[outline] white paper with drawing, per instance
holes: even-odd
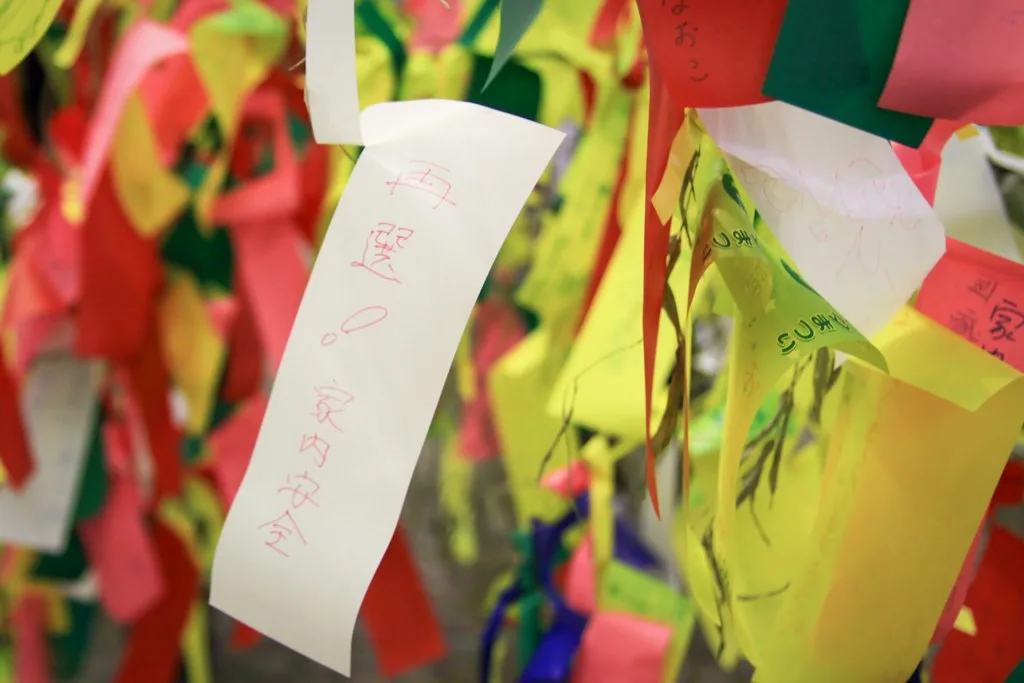
[[[406,492],[452,359],[477,295],[508,231],[564,135],[545,126],[464,102],[430,100],[376,105],[362,113],[362,132],[367,143],[334,215],[291,332],[252,459],[225,523],[214,562],[211,604],[308,657],[349,676],[351,639],[360,605],[396,527]]]
[[[946,248],[941,221],[909,178],[886,140],[777,101],[754,106],[699,110],[705,127],[719,145],[763,217],[802,272],[805,278],[863,333],[870,336],[882,328],[915,291]]]
[[[24,489],[17,492],[0,485],[0,542],[20,545],[48,552],[59,553],[66,547],[74,507],[77,501],[81,476],[97,409],[99,387],[103,373],[102,362],[77,359],[66,355],[42,356],[29,372],[22,403],[22,412],[27,428],[27,437],[37,468]]]

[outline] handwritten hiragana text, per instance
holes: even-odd
[[[381,322],[387,318],[389,312],[385,306],[366,306],[347,317],[338,328],[341,334],[346,335],[369,328]],[[338,340],[338,333],[328,331],[321,338],[321,346],[330,346]]]
[[[402,249],[405,243],[414,233],[412,229],[385,222],[379,222],[376,227],[369,232],[361,258],[351,263],[352,266],[362,268],[382,279],[401,284],[392,262],[395,252]]]
[[[675,32],[674,43],[677,48],[684,48],[690,51],[695,51],[698,47],[699,24],[691,18],[681,21],[675,25]],[[697,52],[691,52],[683,61],[689,66],[689,79],[694,82],[702,82],[708,78],[710,74],[702,65]],[[673,17],[683,18],[690,7],[689,0],[673,0],[671,5],[667,4],[668,0],[662,0],[661,4],[662,8],[669,9]]]
[[[841,329],[849,331],[853,328],[848,321],[840,315],[834,312],[813,314],[807,319],[800,318],[791,331],[782,332],[777,337],[777,344],[782,355],[788,355],[797,349],[798,345],[802,343],[810,343],[817,336],[824,336]]]
[[[286,511],[278,517],[263,524],[259,525],[258,529],[265,530],[272,540],[265,541],[265,545],[284,557],[290,557],[289,553],[278,545],[289,542],[293,535],[303,546],[307,545],[306,539],[290,511]]]
[[[454,206],[455,202],[449,197],[452,189],[451,183],[445,178],[445,174],[450,173],[449,169],[433,162],[417,160],[410,160],[411,170],[401,172],[394,181],[387,181],[386,185],[391,188],[390,194],[394,196],[401,187],[425,193],[437,199],[432,208],[435,210],[446,204]]]

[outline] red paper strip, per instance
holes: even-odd
[[[306,261],[300,252],[302,246],[298,233],[292,224],[282,221],[232,225],[232,234],[237,252],[239,273],[245,291],[254,304],[253,313],[270,371],[276,373],[285,349],[286,343],[303,295],[309,271]]]
[[[448,653],[443,631],[424,588],[403,530],[399,525],[369,587],[360,610],[374,647],[381,672],[389,678],[443,658]]]
[[[216,484],[226,508],[230,506],[241,484],[255,445],[267,406],[267,395],[260,394],[252,398],[237,412],[209,435],[208,443],[213,459],[213,471]]]
[[[169,377],[161,350],[158,327],[155,321],[150,321],[146,338],[140,353],[130,360],[127,366],[130,378],[132,392],[141,412],[153,461],[155,473],[154,492],[154,502],[158,502],[165,496],[174,496],[180,493],[182,486],[182,476],[180,456],[178,449],[179,435],[173,424],[169,404]]]
[[[662,223],[652,203],[652,198],[665,173],[674,138],[685,118],[685,110],[670,99],[658,72],[651,64],[650,102],[645,194],[646,200],[644,254],[643,350],[644,354],[645,389],[646,472],[648,489],[655,512],[660,516],[660,506],[657,492],[655,464],[651,432],[652,401],[656,347],[667,276],[667,258],[670,235],[670,223]]]
[[[1024,565],[1024,543],[1002,528],[995,527],[992,531],[979,571],[968,593],[966,606],[972,610],[977,628],[977,635],[971,636],[954,630],[946,639],[936,659],[932,672],[934,683],[1003,683],[1024,656],[1024,586],[1020,580],[1021,570]]]
[[[29,594],[20,599],[12,617],[15,679],[18,683],[49,683],[53,680],[49,666],[49,646],[46,633],[47,623],[47,604],[41,596]]]
[[[941,162],[941,154],[925,148],[915,149],[893,142],[892,147],[902,165],[928,203],[934,206]]]
[[[980,124],[1013,126],[1024,124],[1024,84],[1020,77],[1024,64],[1024,52],[1019,49],[1024,36],[1024,9],[1012,0],[984,0],[975,4],[945,0],[911,0],[894,62],[879,102],[882,107],[923,116],[969,120]]]
[[[100,597],[105,610],[118,622],[131,623],[143,615],[157,603],[164,591],[164,580],[161,575],[157,555],[143,520],[143,502],[132,477],[120,477],[114,481],[103,510],[98,517],[81,523],[79,528],[87,556],[97,575]]]
[[[236,275],[237,311],[228,339],[229,343],[224,380],[221,390],[222,399],[229,402],[239,402],[250,396],[260,389],[263,377],[263,365],[258,331],[252,313],[252,306],[238,275]]]
[[[1024,371],[1024,272],[1024,266],[947,237],[947,251],[925,279],[916,302],[917,309],[940,324],[1019,370]]]
[[[993,495],[991,507],[1017,505],[1024,503],[1024,464],[1017,460],[1010,460],[1007,465]]]
[[[162,280],[162,266],[156,243],[141,236],[134,228],[120,206],[108,173],[97,189],[86,223],[82,228],[81,298],[77,312],[77,330],[76,351],[78,355],[114,359],[126,359],[139,352],[149,327],[156,295]]]
[[[637,0],[653,72],[656,67],[669,91],[680,107],[721,107],[747,105],[768,101],[762,90],[786,6],[787,0],[701,0]]]
[[[167,589],[160,601],[140,618],[132,628],[128,639],[125,656],[114,683],[172,683],[177,675],[181,656],[181,635],[200,586],[200,575],[183,540],[159,522],[153,526],[153,537]]]
[[[7,475],[7,480],[13,489],[20,490],[34,471],[34,462],[30,452],[22,421],[19,398],[20,392],[17,384],[7,368],[2,339],[0,339],[0,458]]]

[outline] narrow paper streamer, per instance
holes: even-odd
[[[306,95],[314,138],[319,144],[362,144],[362,138],[356,73],[355,26],[354,0],[309,0],[306,23]]]
[[[40,359],[28,376],[26,388],[22,395],[22,413],[27,424],[27,436],[37,460],[35,474],[21,491],[0,488],[0,540],[53,553],[60,553],[66,545],[75,501],[97,404],[96,396],[103,371],[103,365],[96,361],[86,361],[64,356],[53,356]]]
[[[225,523],[213,569],[211,604],[318,662],[349,676],[351,639],[360,604],[395,529],[404,497],[451,361],[478,292],[508,230],[564,135],[549,128],[469,103],[431,100],[375,105],[361,116],[366,144],[329,228],[289,338],[250,465]]]

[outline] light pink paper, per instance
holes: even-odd
[[[541,482],[543,487],[553,491],[564,498],[574,498],[589,488],[590,476],[586,462],[581,459],[576,459],[570,465],[559,468],[546,475]]]
[[[596,583],[592,537],[588,534],[580,541],[569,562],[565,577],[564,597],[567,605],[578,612],[588,615],[594,611],[596,604]]]
[[[144,18],[132,25],[116,49],[106,76],[103,81],[104,85],[87,135],[81,171],[81,201],[83,206],[88,206],[102,176],[116,128],[129,95],[138,87],[144,76],[154,65],[173,55],[187,53],[190,44],[183,34]]]
[[[405,11],[414,17],[416,25],[412,38],[413,48],[437,52],[455,41],[461,32],[459,0],[447,0],[447,8],[441,0],[406,0],[404,7]]]
[[[28,594],[21,598],[12,616],[15,681],[19,683],[51,683],[53,679],[49,667],[49,648],[46,631],[47,625],[47,608],[45,600],[41,596]]]
[[[241,409],[211,433],[208,442],[212,453],[214,474],[217,486],[226,507],[230,506],[240,486],[252,454],[267,405],[267,396],[258,395],[247,401]]]
[[[612,612],[597,612],[590,619],[583,635],[572,677],[572,683],[659,683],[663,680],[668,649],[673,635],[672,627],[628,614]]]
[[[101,602],[112,618],[121,623],[132,623],[159,600],[164,590],[164,581],[155,551],[143,521],[142,502],[132,478],[116,478],[113,482],[106,504],[98,518],[80,523],[79,529],[87,557],[97,576]]]
[[[1024,125],[1024,29],[1024,6],[1017,0],[978,0],[974,2],[959,0],[911,0],[895,60],[879,104],[886,108],[924,116],[972,122],[987,125]]]

